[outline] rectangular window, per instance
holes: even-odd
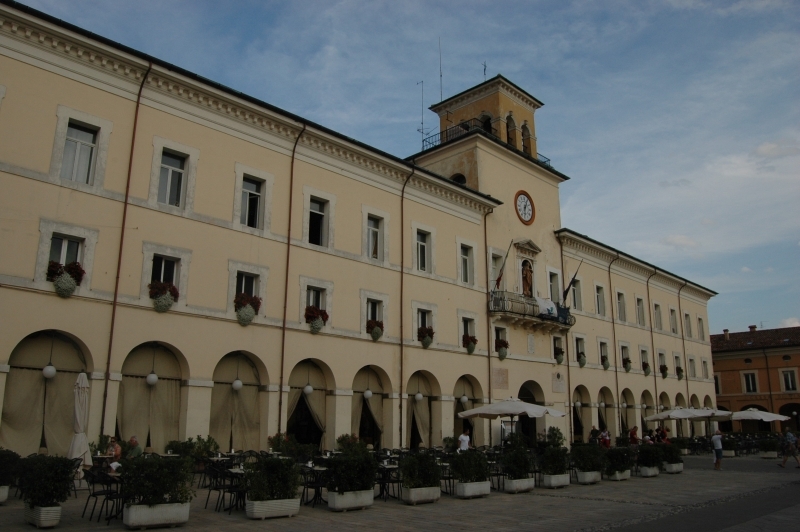
[[[704,380],[709,378],[708,366],[707,361],[702,361],[702,370]]]
[[[640,359],[641,367],[644,367],[644,363],[649,365],[649,359],[648,352],[645,350],[640,350]]]
[[[173,154],[163,151],[162,156],[158,194],[158,202],[178,207],[182,205],[182,196],[184,169],[186,158],[182,156]]]
[[[745,386],[745,393],[757,393],[756,373],[744,373],[743,375]]]
[[[256,275],[243,272],[237,272],[236,287],[236,293],[238,294],[243,293],[249,296],[253,296],[257,295],[257,282],[258,276]]]
[[[491,274],[491,289],[494,290],[497,284],[497,280],[501,273],[503,257],[498,255],[492,255],[491,262],[492,271]],[[502,289],[502,278],[501,280],[501,286],[496,289]]]
[[[645,315],[644,302],[642,298],[636,298],[636,302],[637,324],[640,326],[645,326]]]
[[[496,340],[506,340],[507,338],[507,333],[505,328],[497,327],[495,327],[494,330],[495,344],[493,347],[496,352],[497,350],[497,346],[496,348],[497,343]]]
[[[688,362],[689,366],[689,377],[696,378],[696,371],[695,360],[691,358],[690,358]]]
[[[554,272],[549,272],[549,278],[550,298],[552,301],[557,303],[561,301],[561,293],[560,288],[559,275]]]
[[[71,121],[68,126],[61,169],[61,178],[87,184],[91,183],[92,172],[94,164],[96,145],[96,130],[78,125]]]
[[[562,338],[554,335],[553,340],[553,347],[554,357],[559,354],[563,354],[564,353],[563,349]]]
[[[659,304],[654,304],[654,326],[656,330],[662,330],[663,328],[662,322],[661,307]]]
[[[382,321],[382,302],[377,300],[367,299],[367,305],[366,312],[367,320]]]
[[[260,219],[262,190],[262,182],[245,177],[242,183],[242,191],[241,206],[240,223],[249,227],[256,228],[260,228],[261,221]]]
[[[472,248],[461,244],[460,249],[461,282],[466,283],[472,283]]]
[[[704,322],[702,318],[698,317],[697,322],[698,320],[698,338],[701,340],[705,340],[705,333]]]
[[[721,394],[720,387],[720,382],[719,377],[718,375],[714,375],[714,380],[715,392],[716,396]]]
[[[575,350],[576,362],[578,358],[582,353],[585,357],[585,342],[583,338],[576,337],[575,340]]]
[[[428,264],[429,234],[422,231],[417,231],[416,239],[417,253],[417,267],[418,271],[428,271]]]
[[[314,198],[310,198],[309,227],[309,243],[320,246],[326,246],[325,238],[326,236],[325,226],[325,222],[327,202]]]
[[[674,309],[670,309],[670,326],[672,334],[678,334],[677,319],[677,315],[675,310]]]
[[[469,318],[462,318],[462,335],[473,336],[475,335],[475,329],[474,320]]]
[[[431,312],[427,310],[418,309],[417,313],[418,323],[418,327],[432,327],[432,319]]]
[[[606,312],[605,311],[604,288],[600,286],[596,286],[596,313],[601,316],[605,316]]]
[[[629,347],[622,345],[624,346],[620,346],[620,356],[622,360],[629,359],[630,357],[629,351]]]
[[[794,371],[782,371],[782,382],[783,380],[784,391],[797,391],[796,375]]]
[[[368,255],[370,259],[383,260],[382,237],[382,219],[372,216],[368,216],[367,223],[367,237]]]
[[[666,364],[666,358],[665,353],[661,352],[659,354],[658,352],[659,366],[667,365]]]
[[[623,322],[627,321],[626,318],[626,312],[625,297],[623,293],[618,292],[617,294],[618,316],[618,320]]]
[[[684,316],[684,331],[687,338],[692,338],[691,315],[687,313]]]
[[[80,252],[81,242],[78,240],[54,235],[51,239],[51,244],[49,260],[65,265],[75,262],[80,262]]]
[[[306,305],[316,307],[320,309],[324,309],[324,289],[309,286],[307,289]]]
[[[605,342],[600,342],[600,348],[599,346],[600,352],[600,360],[602,361],[603,357],[608,357],[608,344]]]
[[[575,280],[573,284],[572,289],[573,308],[577,310],[582,310],[581,284],[579,280]]]
[[[679,367],[681,367],[681,357],[677,355],[674,355],[674,365],[676,369]]]
[[[175,284],[177,264],[177,260],[157,255],[153,255],[153,265],[151,277],[151,283],[159,282]]]

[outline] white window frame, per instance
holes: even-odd
[[[687,312],[688,313],[684,313],[684,320],[683,324],[685,337],[690,339],[693,338],[692,329],[691,322],[692,324],[691,314]]]
[[[798,383],[797,368],[787,368],[783,367],[785,368],[780,368],[780,383],[782,392],[794,393],[798,391]],[[787,389],[785,385],[784,373],[792,374],[794,381],[794,389]]]
[[[705,321],[702,316],[698,315],[696,316],[697,322],[697,336],[699,340],[704,341],[706,340]]]
[[[611,361],[609,345],[610,345],[610,339],[602,337],[596,337],[597,351],[597,363],[602,364],[603,347],[601,346],[605,345],[605,352],[608,357],[610,363]]]
[[[709,375],[710,375],[708,362],[705,358],[701,360],[702,374],[702,378],[706,380],[709,379]]]
[[[458,237],[456,237],[456,250],[458,259],[457,264],[457,282],[463,286],[475,287],[477,278],[476,271],[476,266],[475,255],[477,247],[476,243],[472,241]],[[467,282],[463,280],[464,274],[463,267],[462,247],[468,248],[467,265]]]
[[[673,351],[672,356],[673,354],[673,362],[675,366],[676,371],[678,367],[682,367],[682,357],[680,352]],[[677,371],[674,372],[677,374]]]
[[[677,335],[681,334],[679,329],[680,325],[678,318],[677,320],[678,314],[677,309],[671,306],[669,308],[669,321],[670,329],[669,327],[670,334]]]
[[[546,267],[547,274],[547,278],[548,294],[551,300],[555,303],[562,303],[563,287],[561,270],[556,268]],[[558,290],[556,294],[555,293],[556,298],[553,298],[552,290],[551,275],[555,275]]]
[[[694,356],[689,356],[688,359],[688,366],[687,371],[688,375],[686,375],[690,378],[697,378],[696,364],[696,360]]]
[[[662,364],[666,366],[666,351],[662,349],[658,349],[657,352],[657,356],[656,356],[658,364],[656,365],[659,367],[654,368],[654,372],[659,370],[659,369]]]
[[[259,321],[259,317],[264,315],[267,302],[266,293],[269,274],[269,267],[253,264],[230,260],[228,260],[228,266],[229,274],[227,294],[227,310],[228,318],[235,319],[234,299],[236,295],[237,275],[240,272],[256,276],[257,277],[256,290],[256,296],[261,298],[262,304],[260,311],[254,320]]]
[[[322,302],[323,308],[320,310],[326,310],[329,316],[327,323],[323,327],[322,331],[330,331],[333,327],[333,323],[334,315],[333,311],[334,295],[334,283],[331,281],[303,276],[301,275],[299,279],[300,284],[298,320],[302,327],[305,323],[305,314],[307,291],[309,287],[316,288],[323,291]]]
[[[582,299],[581,284],[581,279],[577,276],[575,282],[571,289],[572,302],[574,310],[583,311]]]
[[[654,301],[652,305],[653,305],[653,328],[658,331],[663,331],[663,320],[662,307],[660,303]]]
[[[650,366],[652,371],[654,371],[651,362],[653,362],[649,357],[649,350],[648,346],[638,345],[639,355],[640,369],[642,362],[647,362]]]
[[[634,294],[635,307],[636,317],[636,322],[638,326],[642,327],[646,327],[647,323],[646,312],[645,298],[641,296]]]
[[[583,334],[573,333],[574,356],[576,362],[578,359],[578,354],[580,351],[579,344],[582,344],[583,350],[584,355],[586,356],[587,360],[589,359],[586,346],[586,336]]]
[[[75,242],[78,247],[77,256],[75,262],[82,263],[83,249],[83,239],[72,236],[59,233],[53,233],[51,240],[51,253],[52,251],[52,239],[59,238],[62,240],[62,248],[61,248],[59,260],[55,261],[63,265],[69,264],[66,259],[66,254],[68,251],[68,245],[64,247],[64,243],[71,242]]]
[[[617,308],[617,314],[616,318],[618,322],[624,323],[628,323],[627,316],[627,307],[626,294],[623,290],[615,289],[615,299],[613,303]]]
[[[388,341],[387,329],[389,322],[390,312],[391,308],[389,304],[389,295],[384,293],[377,292],[364,289],[359,289],[360,301],[360,331],[362,338],[370,338],[370,335],[366,333],[366,324],[369,319],[367,311],[367,304],[369,300],[380,302],[381,304],[380,312],[381,316],[380,321],[384,322],[384,333],[379,341]]]
[[[505,327],[493,326],[492,331],[493,335],[491,339],[491,344],[490,348],[492,353],[497,353],[498,351],[496,348],[496,340],[500,339],[508,341],[508,329]],[[553,354],[551,350],[551,357],[553,357]],[[498,331],[501,333],[498,336]]]
[[[178,261],[176,265],[177,270],[175,278],[178,282],[174,283],[179,292],[179,297],[178,301],[186,301],[187,295],[189,272],[192,254],[191,250],[144,241],[142,245],[143,261],[142,274],[140,290],[140,304],[151,305],[148,286],[151,281],[154,255],[158,255]]]
[[[755,394],[759,393],[758,372],[757,370],[741,370],[740,373],[742,394]],[[747,380],[746,375],[753,375],[754,385],[754,391],[747,391]]]
[[[332,251],[335,247],[335,228],[336,206],[337,196],[328,192],[324,191],[308,186],[303,186],[303,213],[302,244],[312,249],[320,249]],[[326,203],[325,219],[323,225],[323,245],[318,245],[309,243],[310,224],[310,204],[312,197]]]
[[[184,215],[193,212],[197,169],[200,154],[200,150],[159,136],[153,136],[153,154],[151,164],[151,172],[148,199],[148,206],[158,210],[180,215]],[[162,162],[162,154],[166,151],[185,158],[185,163],[181,195],[181,206],[169,205],[158,201],[158,194]]]
[[[413,271],[419,275],[434,276],[436,271],[435,251],[436,247],[436,231],[434,227],[429,226],[416,222],[411,222],[412,229],[411,234],[413,239],[412,244],[412,251]],[[426,270],[419,270],[417,238],[419,231],[428,234],[426,249]]]
[[[34,277],[36,287],[52,291],[52,285],[46,280],[52,237],[57,236],[81,241],[81,247],[79,251],[80,263],[85,273],[80,286],[76,290],[76,294],[83,296],[88,295],[91,289],[94,255],[99,236],[98,230],[40,218],[39,227],[40,235],[36,258],[36,263]]]
[[[362,257],[371,263],[385,266],[389,266],[389,239],[390,215],[388,212],[362,204]],[[370,217],[375,218],[380,220],[378,234],[378,250],[379,258],[374,260],[371,256],[369,241],[369,225],[368,221]]]
[[[594,285],[594,291],[595,313],[598,316],[607,317],[607,309],[605,303],[605,286],[596,282]],[[600,289],[602,298],[602,308],[598,303],[598,301],[601,301],[598,297],[598,289]]]
[[[433,344],[438,344],[441,336],[441,331],[438,330],[438,305],[420,301],[412,300],[411,302],[413,323],[412,336],[412,342],[417,342],[417,334],[419,327],[418,311],[423,310],[430,313],[431,323],[429,326],[433,327],[435,334],[433,340]]]
[[[619,364],[622,365],[625,357],[623,353],[627,352],[627,356],[633,363],[633,359],[631,355],[631,351],[629,342],[625,341],[618,341]],[[613,361],[609,360],[609,361],[613,366]]]
[[[259,236],[266,236],[270,234],[271,228],[272,195],[275,177],[272,173],[258,169],[236,162],[234,167],[235,181],[235,186],[232,219],[234,229]],[[244,178],[260,182],[261,186],[261,204],[259,208],[259,226],[255,228],[241,223],[242,193]]]
[[[49,180],[54,183],[95,192],[103,189],[107,165],[110,138],[113,128],[113,122],[84,112],[58,104],[56,112],[57,120],[49,172]],[[66,179],[61,179],[61,170],[67,137],[67,132],[70,121],[96,130],[96,152],[93,158],[90,183],[86,184]]]

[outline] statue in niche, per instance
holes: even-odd
[[[532,268],[530,262],[526,260],[523,262],[522,269],[522,277],[523,295],[527,297],[533,297],[533,290],[532,292],[533,281],[532,277],[533,275]]]

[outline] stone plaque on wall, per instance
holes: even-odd
[[[535,336],[531,334],[527,335],[527,350],[529,354],[534,354],[535,352]]]
[[[552,391],[555,393],[566,393],[567,391],[566,381],[564,373],[560,372],[555,372],[552,376]]]
[[[492,373],[492,384],[493,388],[503,390],[508,390],[508,369],[503,369],[493,368]]]

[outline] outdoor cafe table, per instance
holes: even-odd
[[[314,489],[313,497],[304,504],[313,503],[314,507],[318,503],[325,502],[322,496],[322,490],[324,486],[322,486],[321,482],[324,478],[327,467],[315,465],[313,467],[303,466],[305,470],[313,473],[313,478],[309,484],[309,477],[305,475],[305,483],[304,487],[306,490],[310,488]]]
[[[390,478],[391,471],[397,470],[399,466],[395,464],[388,464],[378,463],[378,469],[381,475],[382,482],[380,484],[380,489],[379,494],[374,498],[377,499],[387,497],[397,498],[389,493],[388,488],[388,482]]]

